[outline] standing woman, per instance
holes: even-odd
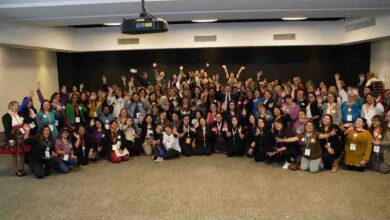
[[[372,119],[372,125],[370,129],[371,134],[373,138],[373,150],[371,159],[370,164],[371,169],[383,173],[390,173],[390,157],[389,159],[390,153],[390,128],[383,126],[381,116],[375,115]]]
[[[24,118],[24,123],[25,123],[29,124],[30,128],[30,133],[31,135],[35,135],[36,134],[38,129],[37,122],[37,111],[34,107],[32,98],[34,93],[31,94],[33,95],[24,98],[19,108],[19,112],[21,113]]]
[[[380,103],[376,103],[375,97],[371,94],[367,94],[365,99],[366,101],[366,102],[362,107],[361,115],[366,119],[368,128],[369,127],[371,127],[372,120],[373,116],[377,115],[382,116],[384,111],[383,105]]]
[[[244,153],[244,145],[245,141],[244,140],[245,134],[242,128],[239,123],[239,118],[238,120],[237,116],[232,116],[228,130],[226,133],[228,144],[226,151],[228,157],[237,156],[242,156]]]
[[[8,106],[8,112],[2,116],[2,121],[4,128],[4,133],[0,137],[1,139],[0,144],[0,154],[8,154],[12,155],[12,161],[13,167],[15,171],[15,175],[21,177],[27,175],[24,169],[25,154],[32,148],[24,143],[24,135],[26,132],[23,127],[24,119],[22,115],[18,113],[19,105],[18,101],[11,101]]]
[[[79,103],[79,99],[77,94],[72,94],[71,98],[71,102],[69,102],[66,106],[66,117],[68,121],[68,125],[73,129],[71,130],[76,130],[76,127],[79,125],[84,124],[86,123],[86,119],[87,109],[82,103]]]
[[[50,128],[48,126],[44,126],[39,132],[39,134],[31,137],[29,137],[30,129],[29,125],[24,125],[23,127],[25,131],[25,135],[24,136],[26,144],[30,144],[32,147],[28,157],[28,162],[31,169],[37,178],[41,179],[51,174],[52,168],[56,166],[57,161],[56,160],[57,155],[54,150],[54,141],[52,137]]]
[[[207,125],[206,119],[202,117],[202,118],[199,119],[199,125],[196,129],[196,133],[195,138],[192,144],[194,149],[198,149],[197,154],[200,155],[206,155],[208,156],[212,154],[213,150],[213,145],[212,143],[213,139],[210,127],[208,126]]]
[[[333,93],[328,93],[327,98],[327,102],[322,105],[322,110],[323,114],[327,114],[332,116],[333,122],[333,124],[338,125],[340,125],[342,121],[342,116],[341,107],[340,103],[337,102],[337,98],[335,94]]]
[[[346,136],[344,149],[345,155],[344,160],[346,167],[350,170],[364,171],[365,168],[371,156],[372,144],[372,137],[370,133],[367,129],[367,126],[364,118],[359,116],[356,119],[354,126],[349,127],[344,133]]]
[[[316,100],[316,95],[313,93],[308,93],[308,103],[306,107],[306,112],[307,118],[312,120],[317,128],[318,128],[320,119],[320,110],[318,107],[318,103]]]
[[[341,136],[343,135],[341,130],[340,130],[339,126],[333,123],[334,121],[331,114],[326,114],[322,117],[321,122],[321,124],[320,133],[325,135],[330,133],[334,130],[335,131],[335,135],[324,138],[326,139],[321,139],[320,141],[323,153],[322,158],[324,165],[324,169],[331,170],[332,174],[333,172],[337,172],[339,168],[338,167],[339,159],[342,151],[342,147]]]
[[[58,135],[58,127],[57,129],[58,123],[58,118],[60,118],[60,114],[62,113],[52,110],[51,111],[51,106],[49,100],[44,100],[41,105],[41,108],[40,112],[38,112],[37,116],[38,128],[41,129],[45,126],[48,126],[50,129],[52,133],[53,139],[57,139]]]

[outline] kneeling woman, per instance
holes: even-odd
[[[366,129],[367,127],[365,119],[362,117],[357,117],[355,122],[355,126],[352,126],[345,131],[345,135],[346,135],[344,152],[345,152],[344,162],[347,168],[347,169],[351,170],[364,171],[365,168],[371,156],[372,144],[372,137],[369,131]]]
[[[321,140],[321,144],[323,152],[322,158],[324,163],[324,168],[329,170],[333,173],[338,171],[338,166],[339,158],[341,154],[342,148],[341,140],[342,132],[338,126],[334,124],[333,123],[333,119],[331,115],[329,114],[325,114],[321,120],[321,128],[320,130],[321,134],[328,134],[332,132],[334,130],[336,131],[335,135],[329,137]]]
[[[227,155],[229,157],[236,156],[240,156],[244,155],[244,148],[245,150],[244,143],[245,143],[244,138],[245,136],[242,128],[239,124],[239,120],[238,120],[237,116],[232,116],[231,119],[231,125],[226,133],[226,135],[228,139],[228,145],[226,149]]]
[[[59,137],[55,142],[55,152],[57,155],[57,168],[59,172],[64,173],[64,174],[70,172],[69,167],[77,165],[77,158],[74,153],[72,145],[72,143],[70,140],[70,134],[68,129],[64,128],[60,131]]]
[[[51,174],[52,169],[57,163],[56,159],[57,155],[54,150],[54,143],[51,132],[49,126],[43,126],[38,135],[33,136],[29,138],[30,126],[24,125],[23,127],[25,131],[25,143],[31,145],[32,147],[28,157],[29,166],[37,178],[41,179]]]
[[[168,124],[165,127],[165,132],[162,132],[161,128],[157,128],[157,133],[159,136],[158,140],[158,144],[153,148],[154,161],[157,162],[162,162],[163,160],[167,160],[176,158],[180,157],[181,153],[181,149],[179,144],[178,135],[176,131],[173,131],[172,125]]]
[[[125,136],[123,132],[119,130],[117,121],[112,121],[110,125],[110,130],[108,130],[105,136],[104,143],[105,152],[106,152],[109,157],[109,160],[113,163],[120,163],[121,161],[125,161],[129,160],[129,153],[127,149],[125,148],[124,144]]]
[[[317,132],[314,128],[315,124],[311,121],[307,121],[305,125],[305,132],[294,137],[281,139],[277,137],[277,142],[288,143],[295,142],[299,142],[299,144],[302,148],[302,156],[301,160],[300,169],[304,171],[309,170],[313,173],[318,172],[320,168],[321,158],[322,154],[322,150],[320,144],[320,138],[328,138],[335,135],[335,130],[333,130],[327,134],[321,134]]]

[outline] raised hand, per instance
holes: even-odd
[[[339,80],[340,76],[339,72],[338,74],[337,72],[334,76],[336,80]]]
[[[153,63],[152,65],[154,69],[155,68],[157,67],[157,63]]]
[[[38,90],[42,89],[41,88],[41,83],[39,82],[36,83],[37,89]]]
[[[102,81],[105,85],[107,81],[107,79],[105,75],[104,74],[102,77]]]
[[[222,68],[225,69],[228,67],[226,65],[222,65]]]
[[[122,82],[125,82],[126,80],[126,78],[123,74],[121,77]]]
[[[245,66],[241,66],[240,68],[241,70],[245,70]]]
[[[183,66],[181,66],[179,68],[181,72],[183,70]]]
[[[359,79],[361,83],[363,83],[366,77],[365,78],[365,74],[361,73],[359,76]]]
[[[209,67],[210,64],[207,62],[206,65],[206,67]]]
[[[61,93],[64,94],[66,94],[67,90],[66,86],[64,84],[61,89]]]

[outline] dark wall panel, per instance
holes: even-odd
[[[333,76],[335,72],[340,72],[344,80],[349,84],[356,84],[358,73],[369,72],[370,52],[370,44],[338,46],[260,47],[238,48],[218,48],[150,50],[74,53],[58,53],[58,64],[60,85],[68,86],[84,82],[88,88],[97,88],[100,83],[100,79],[103,74],[107,75],[111,83],[120,83],[120,75],[128,75],[130,67],[145,71],[151,74],[151,67],[153,62],[157,62],[160,69],[164,70],[168,76],[178,72],[178,67],[182,65],[189,70],[202,67],[207,62],[211,63],[209,74],[223,73],[221,66],[227,63],[229,70],[236,72],[241,65],[245,65],[248,69],[242,74],[243,79],[255,76],[257,69],[263,70],[266,78],[271,79],[289,80],[294,75],[299,75],[305,80],[310,79],[317,83],[321,81],[334,82]]]

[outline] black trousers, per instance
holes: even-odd
[[[239,156],[243,156],[244,154],[244,148],[241,142],[235,144],[231,143],[229,145],[226,149],[226,153],[228,157]]]
[[[140,141],[136,139],[137,140],[133,141],[125,140],[124,143],[125,148],[129,151],[129,156],[140,156],[141,154],[141,150],[142,152]]]
[[[169,149],[169,150],[165,152],[164,157],[163,155],[164,160],[168,160],[180,157],[181,153],[178,151],[173,149]],[[160,156],[160,146],[156,147],[153,148],[153,153],[154,159],[158,159],[156,158]]]
[[[333,155],[329,153],[327,149],[323,149],[322,159],[324,164],[324,168],[328,170],[332,169],[332,165],[334,161],[340,157],[341,151],[339,150],[334,149],[335,153]]]
[[[31,169],[35,176],[39,179],[41,179],[50,174],[57,161],[53,158],[49,158],[51,159],[43,159],[39,161],[30,161],[29,165]]]
[[[299,154],[299,152],[296,148],[292,147],[287,147],[287,149],[271,157],[265,155],[265,160],[268,162],[278,161],[279,162],[287,162],[292,163],[291,158],[297,158]]]

